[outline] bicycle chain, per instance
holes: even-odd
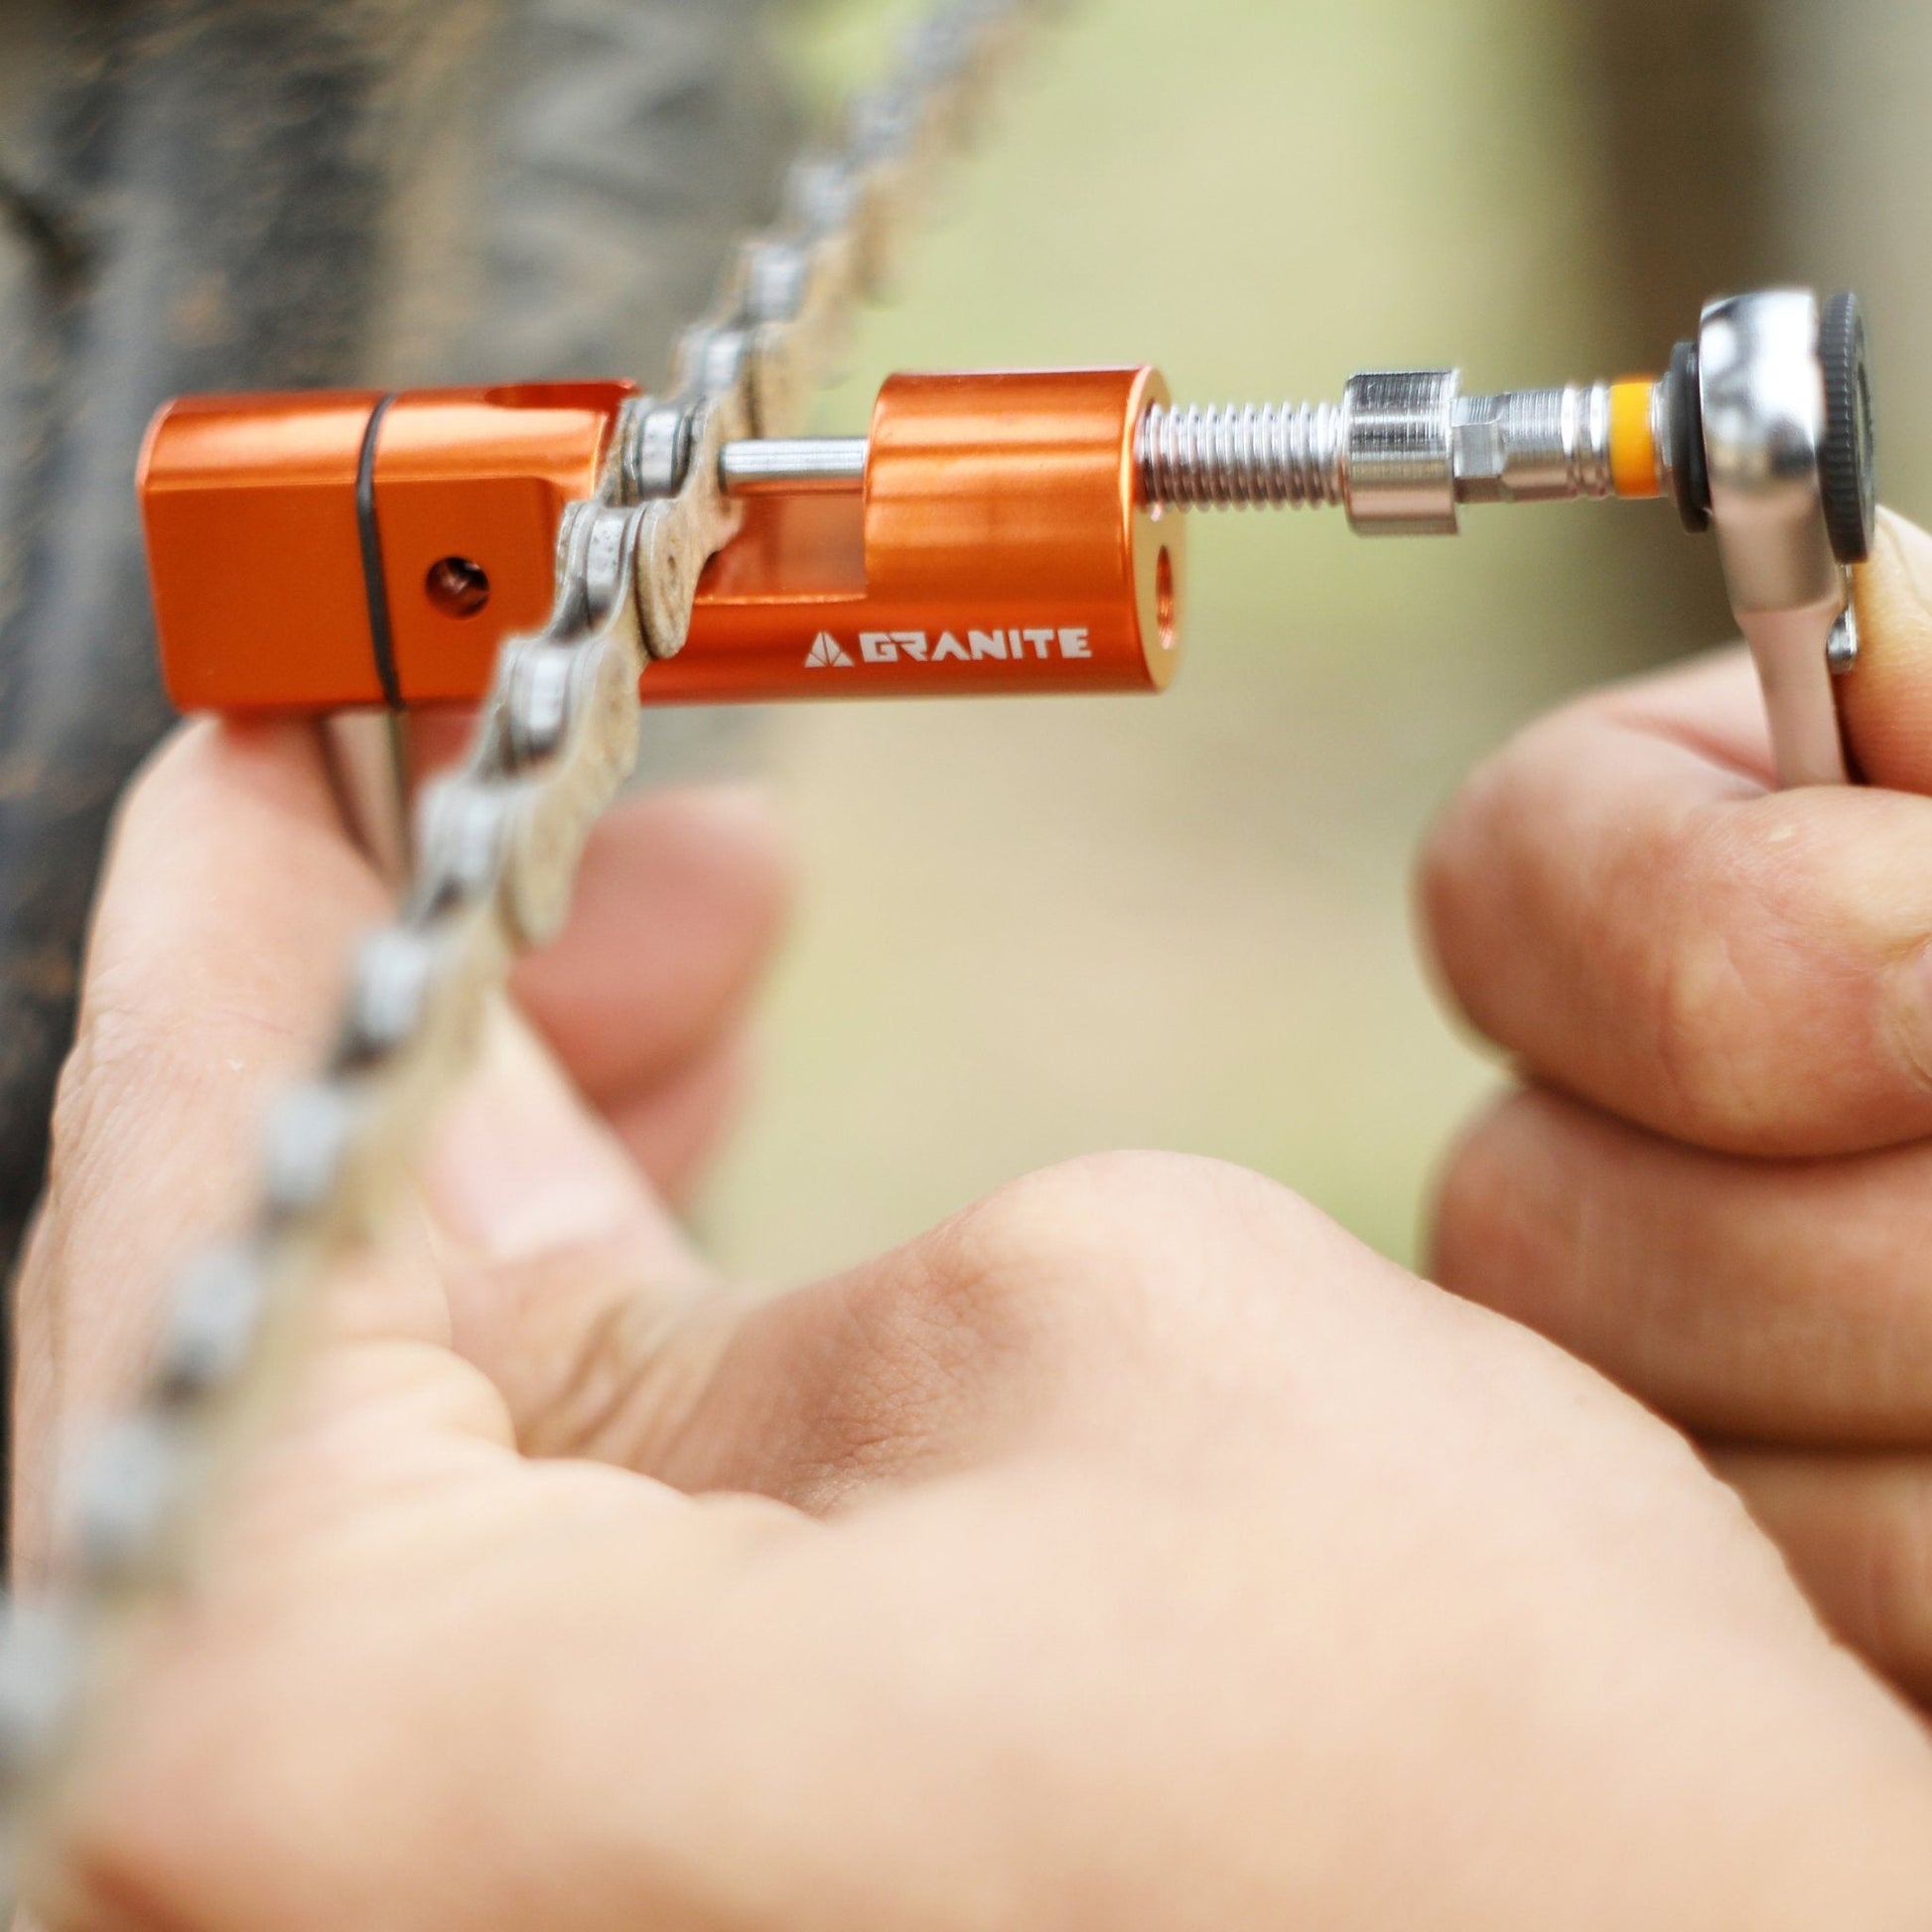
[[[188,1267],[166,1312],[160,1348],[138,1404],[91,1445],[60,1517],[61,1584],[42,1600],[11,1604],[0,1642],[0,1888],[10,1897],[27,1862],[47,1852],[45,1825],[115,1678],[116,1636],[131,1609],[178,1584],[233,1452],[272,1409],[321,1278],[371,1239],[400,1198],[436,1109],[471,1067],[485,1004],[519,949],[545,942],[563,922],[582,846],[635,761],[639,677],[683,645],[702,566],[736,532],[737,512],[718,486],[718,453],[729,439],[796,434],[811,393],[829,372],[857,299],[880,290],[892,243],[941,155],[959,142],[992,69],[1049,0],[948,0],[907,36],[894,77],[852,106],[843,147],[795,163],[776,229],[744,245],[715,312],[680,343],[670,395],[628,403],[598,494],[567,509],[559,541],[557,602],[542,631],[506,640],[466,756],[417,804],[416,877],[395,920],[359,947],[336,1044],[322,1072],[286,1096],[269,1121],[260,1195],[240,1237]]]

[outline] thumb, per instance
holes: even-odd
[[[1872,783],[1898,790],[1932,793],[1932,535],[1891,511],[1881,509],[1870,557],[1855,574],[1862,648],[1856,669],[1839,683],[1839,698],[1849,746],[1861,769]]]

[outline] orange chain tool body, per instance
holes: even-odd
[[[565,503],[595,494],[630,384],[619,381],[407,392],[327,392],[186,397],[168,404],[151,425],[137,474],[163,672],[171,697],[183,710],[300,712],[479,699],[486,689],[503,634],[540,628],[555,599],[557,538]],[[466,561],[486,571],[486,601],[466,612],[461,594],[445,588]]]
[[[882,388],[873,418],[862,488],[789,490],[749,498],[745,528],[702,579],[686,647],[642,679],[646,701],[709,703],[742,699],[1162,690],[1173,677],[1178,654],[1178,614],[1184,575],[1184,517],[1155,517],[1139,500],[1133,443],[1148,403],[1167,400],[1166,386],[1152,369],[895,376]]]
[[[1183,517],[1155,515],[1140,501],[1134,441],[1148,407],[1169,397],[1153,369],[895,376],[878,397],[863,474],[749,494],[740,533],[706,568],[683,649],[646,669],[639,692],[646,703],[775,702],[801,698],[1161,690],[1173,674],[1184,568]],[[184,710],[297,712],[478,700],[486,691],[501,634],[540,623],[554,594],[558,537],[566,502],[592,494],[614,454],[629,385],[617,382],[449,391],[190,398],[167,406],[151,429],[139,476],[165,680]]]

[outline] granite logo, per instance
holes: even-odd
[[[854,660],[831,633],[822,631],[814,639],[805,661],[805,668],[852,667]]]
[[[1082,660],[1092,658],[1089,633],[1086,627],[1041,627],[965,631],[965,640],[948,629],[935,638],[925,631],[863,631],[858,634],[858,659],[830,632],[820,631],[813,641],[804,662],[807,668],[852,667],[858,662],[871,664],[898,662],[933,664],[948,662],[1049,660]]]

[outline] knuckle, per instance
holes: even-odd
[[[1750,996],[1720,919],[1660,950],[1648,991],[1646,1035],[1671,1112],[1694,1138],[1723,1140],[1748,1125],[1749,1108],[1730,1018]]]
[[[1438,1181],[1430,1219],[1428,1268],[1435,1283],[1459,1297],[1507,1312],[1520,1312],[1525,1285],[1557,1278],[1566,1236],[1552,1209],[1568,1198],[1568,1190],[1546,1188],[1531,1179],[1541,1162],[1545,1099],[1532,1091],[1506,1095],[1470,1122],[1449,1153]]]
[[[1432,1279],[1451,1292],[1478,1300],[1503,1244],[1514,1239],[1517,1224],[1510,1192],[1504,1182],[1505,1168],[1495,1153],[1500,1109],[1489,1109],[1465,1126],[1444,1159],[1430,1210],[1428,1263]]]
[[[1890,1029],[1892,970],[1900,929],[1917,930],[1911,897],[1894,889],[1883,872],[1866,875],[1849,864],[1844,824],[1810,795],[1779,793],[1662,827],[1617,883],[1624,906],[1641,906],[1660,881],[1669,891],[1671,917],[1651,932],[1637,919],[1624,945],[1631,1028],[1644,1124],[1701,1145],[1732,1153],[1781,1155],[1823,1152],[1825,1143],[1870,1145],[1922,1131],[1924,1082]]]
[[[1771,849],[1756,823],[1708,820],[1663,832],[1639,864],[1652,877],[1685,881],[1686,914],[1643,950],[1644,970],[1634,983],[1641,1038],[1654,1064],[1661,1105],[1654,1123],[1702,1145],[1744,1151],[1775,1151],[1788,1127],[1794,1104],[1789,1075],[1799,1052],[1787,1020],[1802,1005],[1823,1030],[1831,1026],[1857,974],[1832,956],[1829,930],[1820,917],[1812,859],[1801,838]],[[1641,879],[1628,880],[1630,903],[1640,903]],[[1807,1109],[1821,1098],[1815,1090],[1799,1103]]]
[[[1458,998],[1467,1000],[1466,969],[1469,936],[1482,919],[1483,905],[1495,878],[1493,864],[1499,829],[1511,823],[1510,799],[1516,788],[1516,750],[1511,746],[1478,766],[1427,829],[1416,861],[1413,890],[1419,927],[1429,951]]]
[[[104,1145],[130,1106],[166,1085],[171,1059],[165,1029],[138,992],[97,977],[89,986],[77,1023],[74,1040],[59,1077],[49,1128],[49,1177],[52,1188],[65,1189],[83,1179],[105,1158]]]
[[[1125,1320],[1157,1314],[1164,1300],[1177,1292],[1195,1300],[1205,1277],[1228,1283],[1230,1271],[1200,1267],[1203,1259],[1250,1240],[1270,1249],[1300,1249],[1321,1216],[1288,1189],[1244,1168],[1204,1158],[1170,1154],[1124,1153],[1086,1157],[1013,1182],[955,1220],[947,1232],[955,1285],[972,1307],[1034,1325],[1079,1328],[1098,1321],[1116,1328]]]
[[[1625,1043],[1606,1095],[1652,1125],[1705,1144],[1723,1145],[1756,1130],[1766,1097],[1752,1045],[1777,991],[1768,981],[1760,874],[1744,827],[1703,813],[1659,820],[1628,840],[1603,893],[1603,925],[1590,935],[1592,952],[1603,962],[1610,1037]],[[1646,905],[1664,908],[1654,919],[1643,915]]]
[[[1236,1248],[1278,1258],[1304,1253],[1323,1218],[1280,1185],[1227,1164],[1173,1155],[1118,1154],[1084,1158],[1008,1184],[888,1261],[841,1287],[841,1371],[818,1405],[833,1470],[836,1479],[952,1456],[1055,1412],[1058,1399],[1090,1388],[1096,1359],[1140,1362],[1171,1351],[1179,1310],[1190,1329],[1214,1322],[1215,1305],[1252,1287],[1255,1269],[1226,1265]]]
[[[121,862],[141,866],[150,833],[165,839],[183,794],[200,787],[218,743],[211,721],[198,719],[172,735],[135,774],[118,808],[95,916],[72,1040],[57,1081],[49,1128],[49,1182],[85,1169],[126,1104],[180,1078],[184,1070],[174,1023],[194,994],[150,944],[130,943],[117,918],[116,871]]]
[[[1551,924],[1553,910],[1576,903],[1572,878],[1577,857],[1574,838],[1563,829],[1573,816],[1579,736],[1591,730],[1587,700],[1552,713],[1520,733],[1472,771],[1426,833],[1417,862],[1414,889],[1419,928],[1447,989],[1473,1025],[1510,1045],[1522,1043],[1508,1036],[1521,1025],[1499,993],[1509,977],[1497,971],[1499,949],[1536,950],[1554,956],[1594,936],[1570,934]]]

